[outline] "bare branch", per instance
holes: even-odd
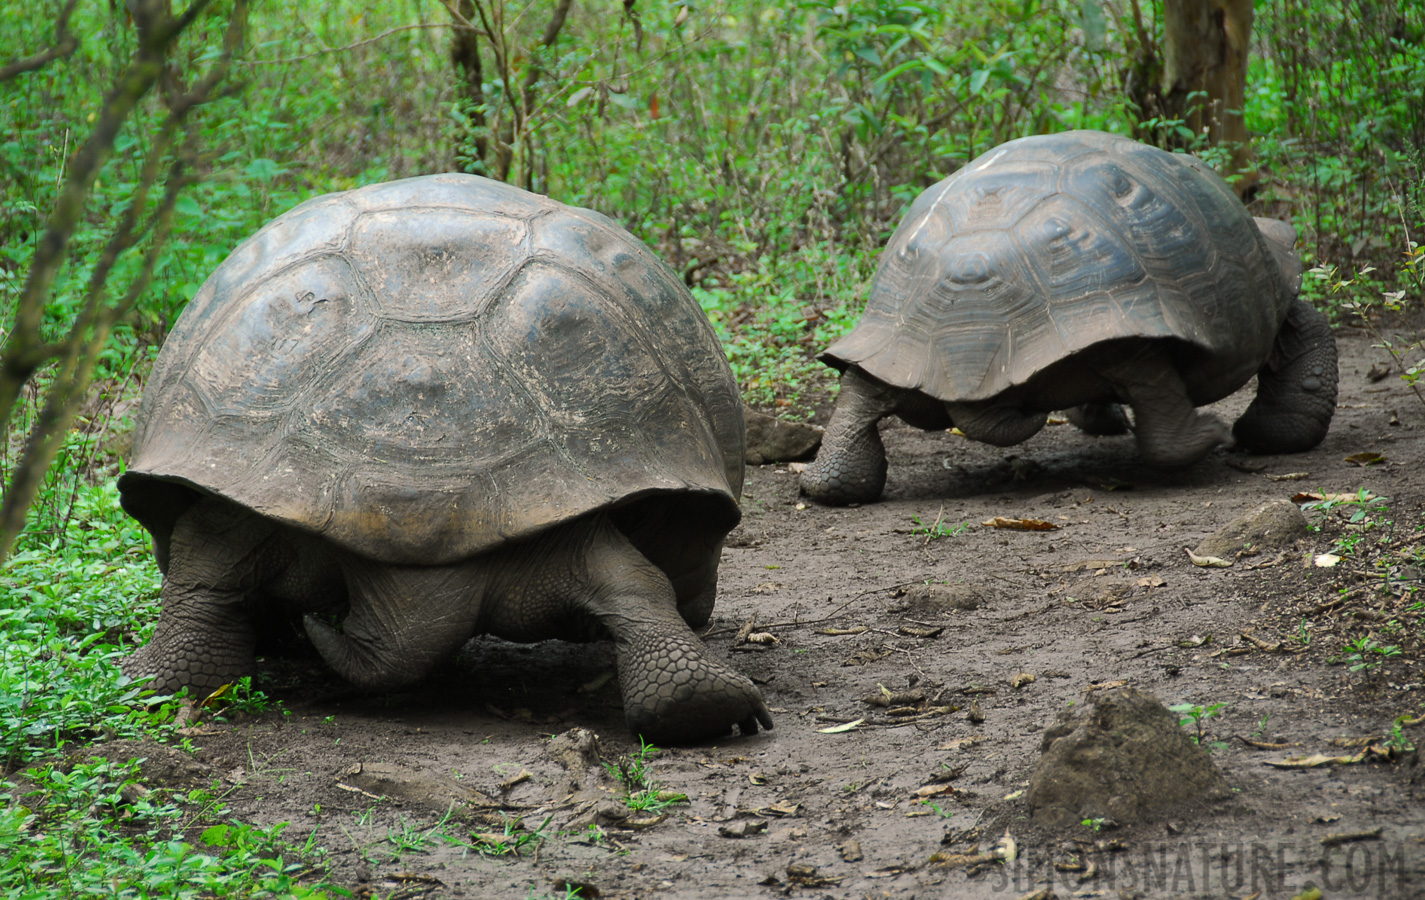
[[[135,0],[130,5],[140,40],[132,62],[106,100],[95,130],[72,160],[69,175],[37,249],[0,367],[0,431],[7,431],[18,393],[39,364],[58,359],[41,409],[0,508],[0,559],[4,556],[24,525],[29,504],[64,441],[70,424],[82,406],[96,365],[115,324],[126,314],[149,286],[157,260],[171,233],[173,213],[180,191],[191,182],[190,145],[198,139],[188,114],[213,98],[226,77],[246,30],[247,0],[236,0],[228,21],[223,53],[190,91],[167,96],[168,113],[149,146],[136,187],[91,270],[82,305],[61,342],[42,342],[40,333],[43,305],[98,173],[113,148],[121,126],[162,75],[172,43],[208,4],[208,0],[196,0],[176,19],[167,12],[167,0]],[[148,235],[140,270],[118,300],[108,300],[108,282],[118,258]],[[165,193],[144,220],[151,190],[162,182]]]
[[[68,27],[71,16],[79,0],[68,0],[56,17],[54,44],[45,50],[28,57],[14,60],[0,68],[0,82],[5,82],[25,73],[37,70],[57,59],[66,58],[72,55],[80,45],[79,39],[68,31]]]
[[[469,23],[453,22],[455,23],[419,23],[395,27],[367,39],[339,47],[322,49],[298,56],[264,60],[251,60],[248,64],[256,66],[279,65],[302,61],[322,56],[347,52],[382,40],[397,33],[412,30],[469,30],[488,39],[488,35]]]

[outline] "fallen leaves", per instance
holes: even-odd
[[[1378,452],[1368,451],[1363,451],[1351,455],[1344,458],[1344,461],[1356,466],[1363,467],[1382,464],[1388,461],[1386,457]]]
[[[1269,760],[1264,763],[1275,768],[1292,769],[1315,768],[1334,765],[1354,765],[1366,762],[1389,762],[1395,759],[1396,751],[1388,745],[1374,743],[1364,747],[1357,753],[1340,756],[1334,756],[1323,754],[1315,754],[1278,760]]]
[[[1233,561],[1226,560],[1220,557],[1212,556],[1200,556],[1190,549],[1184,547],[1184,551],[1194,566],[1212,568],[1227,568],[1233,566]]]
[[[1379,826],[1371,830],[1359,832],[1345,832],[1331,833],[1321,838],[1320,842],[1323,847],[1337,846],[1343,844],[1371,840],[1377,840],[1383,835],[1383,827]]]
[[[1010,530],[1031,531],[1044,531],[1057,530],[1059,526],[1041,519],[1029,518],[1010,518],[997,516],[982,522],[983,526]]]
[[[719,826],[718,831],[719,835],[729,838],[739,839],[766,832],[769,824],[765,821],[757,821],[749,820],[730,825]]]
[[[878,661],[890,655],[895,651],[888,647],[882,646],[878,647],[865,648],[853,654],[841,663],[841,667],[862,666]]]
[[[845,733],[853,730],[866,722],[865,718],[859,718],[848,722],[824,728],[816,729],[817,733],[828,734],[834,734]]]

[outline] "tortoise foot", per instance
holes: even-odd
[[[749,679],[707,656],[705,649],[696,638],[666,637],[644,641],[620,654],[619,668],[627,721],[632,732],[651,742],[665,744],[685,744],[721,738],[737,727],[745,734],[755,734],[760,726],[771,730],[774,722],[760,691]]]

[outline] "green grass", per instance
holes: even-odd
[[[312,870],[320,848],[290,848],[283,841],[284,824],[265,829],[226,820],[221,797],[205,790],[179,791],[143,786],[135,760],[83,759],[82,747],[108,739],[172,737],[175,702],[156,702],[152,692],[123,676],[115,663],[133,647],[118,644],[127,635],[147,636],[154,622],[160,577],[148,551],[147,535],[121,512],[112,480],[93,485],[81,482],[72,495],[72,512],[63,523],[41,516],[0,571],[0,751],[0,809],[0,894],[36,900],[113,894],[118,877],[135,898],[187,896],[234,897],[326,897],[329,893]],[[250,688],[237,690],[234,700],[245,709],[261,708],[264,700]]]

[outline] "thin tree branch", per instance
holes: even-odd
[[[68,57],[78,50],[81,41],[68,30],[70,18],[79,0],[67,0],[66,4],[59,12],[56,19],[54,41],[53,45],[45,50],[28,57],[14,60],[0,68],[0,83],[7,81],[27,72],[36,71],[54,60]]]

